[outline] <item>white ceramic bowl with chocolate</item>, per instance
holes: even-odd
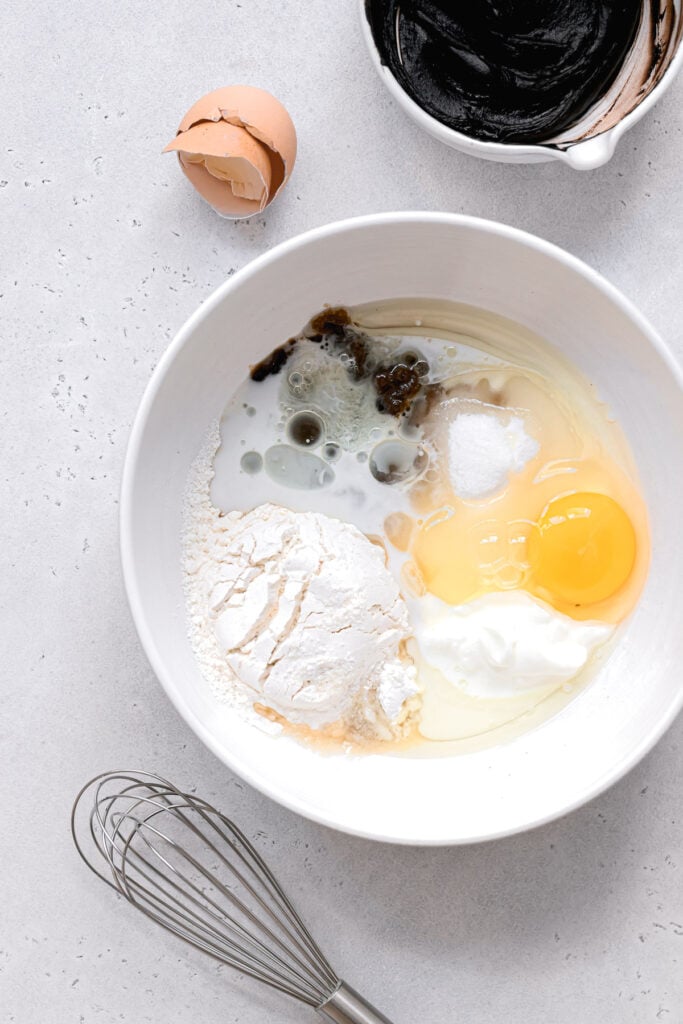
[[[450,8],[438,3],[401,3],[397,0],[359,0],[362,31],[374,67],[394,99],[419,126],[447,146],[489,160],[514,163],[560,161],[575,169],[590,170],[608,162],[622,136],[648,112],[672,84],[683,60],[680,44],[683,24],[679,0],[614,0],[613,4],[586,5],[588,21],[577,34],[571,21],[575,14],[571,4],[542,5],[538,17],[528,12],[529,5],[506,5],[502,17],[498,8],[488,4]],[[615,42],[592,50],[592,66],[582,66],[582,60],[602,31],[604,11],[611,7]],[[566,22],[553,33],[552,17],[556,7]],[[499,89],[489,94],[490,84],[497,76]],[[536,75],[536,88],[532,95],[527,88]],[[557,111],[543,109],[546,102],[557,105]],[[489,9],[484,26],[475,23]],[[540,36],[546,52],[534,45]],[[520,38],[522,44],[515,50],[512,40]],[[576,89],[576,104],[567,100]],[[500,28],[493,22],[501,15]]]

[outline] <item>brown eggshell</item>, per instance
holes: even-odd
[[[186,175],[202,196],[226,216],[247,216],[251,213],[260,212],[269,201],[272,173],[268,150],[245,129],[223,121],[197,123],[178,135],[163,151],[175,151],[179,153],[181,165]],[[246,161],[256,172],[262,186],[260,199],[249,199],[235,195],[229,182],[215,177],[202,163],[195,163],[183,158],[181,154],[197,154],[210,157],[231,157]],[[220,204],[215,203],[216,197],[220,197]],[[218,185],[218,191],[212,181]]]
[[[183,153],[178,153],[179,161],[182,169],[187,178],[203,198],[222,216],[230,218],[244,218],[252,216],[260,212],[264,207],[257,201],[235,196],[228,184],[210,174],[202,164],[195,164],[187,162]]]
[[[177,150],[183,171],[203,197],[224,216],[247,216],[264,208],[279,192],[287,182],[295,162],[297,145],[294,125],[286,109],[277,99],[265,90],[249,86],[230,86],[215,90],[198,100],[188,111],[181,121],[176,139],[164,151]],[[265,200],[260,203],[233,195],[229,183],[212,176],[202,164],[193,164],[182,157],[182,152],[218,156],[242,156],[251,161],[266,184]],[[211,130],[219,127],[232,128],[246,135],[260,152],[260,158],[256,158],[256,150],[245,145],[244,149],[216,152],[221,143]],[[205,130],[201,137],[213,150],[194,148],[199,139],[195,134],[199,128]],[[231,135],[233,145],[244,138]],[[264,170],[266,161],[269,166],[269,175]]]

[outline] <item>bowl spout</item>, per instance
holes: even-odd
[[[579,170],[592,170],[602,166],[610,160],[614,153],[617,141],[617,135],[614,129],[571,145],[563,152],[563,159],[573,168]]]

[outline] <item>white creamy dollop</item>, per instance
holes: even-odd
[[[583,669],[593,651],[608,639],[615,627],[604,623],[578,621],[566,616],[521,590],[490,593],[462,605],[452,606],[429,594],[414,600],[415,631],[421,656],[425,662],[440,671],[448,681],[472,696],[487,698],[507,698],[538,688],[556,688],[570,681]]]
[[[449,473],[454,492],[464,500],[477,500],[494,494],[505,486],[511,473],[520,472],[529,461],[536,456],[539,450],[539,442],[528,434],[522,417],[514,416],[506,419],[492,412],[459,413],[449,426]]]
[[[385,564],[384,552],[354,526],[318,513],[298,512],[266,503],[249,512],[212,516],[203,544],[193,545],[193,559],[184,563],[192,591],[201,598],[194,601],[194,612],[203,605],[217,642],[226,683],[250,688],[254,701],[272,709],[291,722],[318,728],[338,722],[364,726],[368,733],[385,734],[406,717],[406,703],[418,693],[415,667],[401,648],[412,634],[407,608],[396,583]]]

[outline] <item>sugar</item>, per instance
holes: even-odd
[[[494,494],[506,485],[510,473],[521,471],[530,459],[534,458],[539,450],[539,443],[527,434],[523,419],[514,415],[506,422],[496,415],[485,413],[462,413],[455,418],[449,429],[449,470],[452,485],[457,495],[464,499],[480,499]]]

